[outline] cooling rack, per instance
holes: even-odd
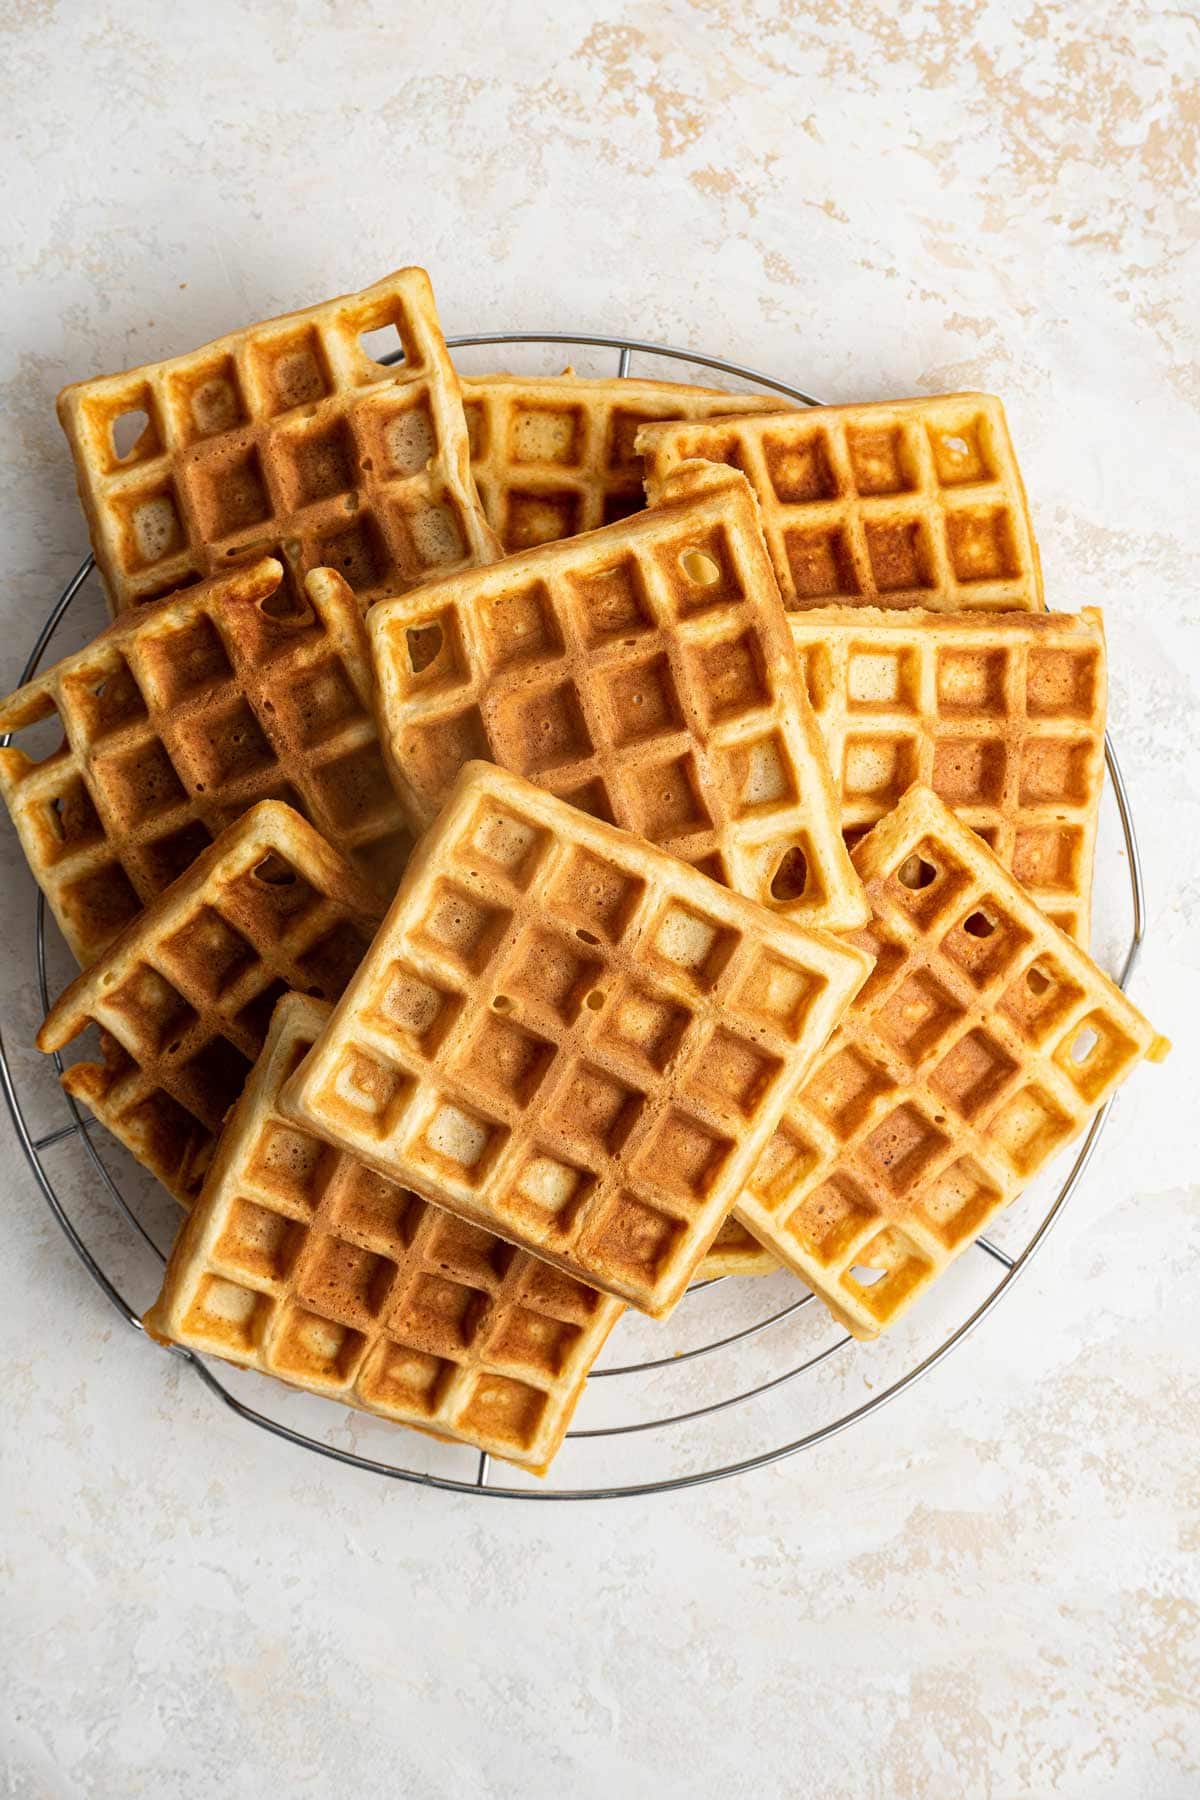
[[[937,1366],[1009,1292],[1079,1185],[1107,1122],[1110,1100],[1065,1166],[1061,1158],[950,1270],[928,1297],[876,1346],[857,1345],[788,1274],[697,1283],[665,1325],[625,1315],[591,1378],[566,1443],[547,1480],[539,1481],[459,1445],[443,1444],[177,1348],[171,1351],[207,1390],[246,1422],[310,1452],[376,1475],[460,1494],[545,1501],[596,1500],[668,1492],[739,1475],[815,1447],[883,1408]],[[140,1315],[155,1296],[177,1215],[166,1197],[57,1085],[62,1059],[26,1056],[0,1032],[0,1080],[17,1136],[44,1200],[87,1272],[129,1328],[142,1333]],[[456,352],[527,354],[570,351],[613,364],[621,377],[685,365],[810,406],[819,402],[798,387],[714,355],[608,335],[521,332],[480,334],[447,340]],[[1125,926],[1107,924],[1107,943],[1097,951],[1123,988],[1135,968],[1145,934],[1143,879],[1132,812],[1112,739],[1106,736],[1108,830],[1102,816],[1096,893],[1122,888]],[[90,555],[64,585],[37,636],[20,679],[32,677],[76,606],[95,586]],[[36,982],[43,1011],[50,1003],[56,949],[65,978],[70,973],[39,893],[31,904]],[[10,940],[21,954],[16,920],[10,918]]]

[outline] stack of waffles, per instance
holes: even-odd
[[[697,1277],[790,1269],[857,1338],[889,1328],[1163,1040],[1086,954],[1107,688],[1100,613],[1047,613],[1023,486],[999,401],[978,393],[792,411],[784,400],[644,380],[457,376],[423,270],[407,269],[355,295],[235,333],[195,353],[67,389],[58,404],[114,623],[0,704],[0,783],[29,865],[82,972],[53,1003],[37,1042],[56,1053],[97,1027],[100,1059],[71,1062],[62,1082],[180,1202],[182,1226],[146,1327],[153,1335],[542,1472],[558,1450],[591,1367],[626,1306],[662,1319]],[[56,716],[63,741],[38,761],[8,737]]]

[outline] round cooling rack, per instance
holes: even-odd
[[[460,1445],[445,1444],[181,1349],[174,1350],[212,1394],[251,1424],[315,1453],[378,1475],[458,1493],[541,1500],[605,1499],[668,1491],[731,1477],[809,1449],[877,1411],[940,1363],[1000,1301],[1031,1259],[1083,1177],[1107,1121],[1111,1100],[1097,1115],[1068,1166],[1060,1158],[947,1272],[923,1300],[875,1345],[857,1345],[787,1273],[697,1283],[665,1324],[624,1314],[591,1378],[560,1456],[543,1482]],[[19,1043],[0,1036],[0,1079],[19,1141],[46,1203],[89,1274],[129,1327],[142,1332],[140,1315],[154,1299],[178,1216],[176,1204],[57,1085],[63,1062],[28,1050],[24,1029]],[[1132,814],[1113,743],[1105,737],[1108,774],[1097,852],[1095,953],[1125,987],[1140,952],[1144,929],[1143,883]],[[451,349],[469,352],[505,347],[507,358],[570,349],[617,374],[658,373],[657,362],[711,372],[810,406],[819,403],[796,387],[717,357],[616,336],[498,332],[450,339]],[[99,598],[89,555],[58,595],[30,653],[20,680],[33,676],[59,632],[87,634],[89,607],[99,627]],[[33,950],[42,1011],[74,970],[56,932],[47,937],[44,899],[36,895]]]

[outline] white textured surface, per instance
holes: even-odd
[[[85,542],[51,402],[61,382],[185,348],[231,326],[356,286],[409,259],[431,267],[448,329],[588,326],[719,348],[839,399],[980,384],[1003,394],[1033,499],[1052,602],[1106,607],[1114,671],[1112,710],[1142,827],[1151,935],[1135,991],[1179,1048],[1120,1101],[1101,1158],[1027,1277],[968,1346],[898,1404],[817,1452],[736,1483],[648,1503],[544,1509],[450,1499],[344,1472],[252,1432],[113,1319],[9,1150],[0,1298],[6,1444],[0,1483],[0,1761],[15,1796],[304,1794],[957,1797],[1190,1800],[1200,1789],[1195,1154],[1200,724],[1194,546],[1199,432],[1200,25],[1194,7],[1050,0],[892,7],[863,0],[697,0],[696,4],[354,6],[156,6],[0,3],[0,96],[5,124],[0,681],[15,677],[42,610]],[[24,938],[1,961],[6,1033],[29,1033],[34,997]],[[26,876],[10,869],[4,885],[28,916]]]

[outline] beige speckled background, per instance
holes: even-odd
[[[3,120],[0,681],[15,678],[42,610],[85,544],[51,402],[64,381],[191,346],[222,329],[358,285],[409,259],[432,268],[448,330],[552,326],[621,331],[718,349],[837,399],[982,384],[1003,394],[1031,491],[1052,601],[1106,607],[1114,668],[1112,714],[1144,838],[1151,928],[1135,991],[1179,1049],[1120,1100],[1100,1157],[1030,1272],[968,1344],[899,1402],[821,1449],[733,1484],[619,1506],[542,1509],[440,1496],[346,1472],[251,1431],[118,1321],[71,1257],[6,1135],[0,1297],[4,1454],[0,1478],[0,1790],[16,1796],[531,1795],[1181,1800],[1200,1794],[1196,1174],[1200,772],[1195,538],[1200,457],[1200,19],[1195,6],[1076,0],[957,0],[894,7],[865,0],[403,5],[212,5],[0,0],[0,116]],[[6,1034],[33,1028],[28,884],[6,827],[0,845],[14,926],[0,968]]]

